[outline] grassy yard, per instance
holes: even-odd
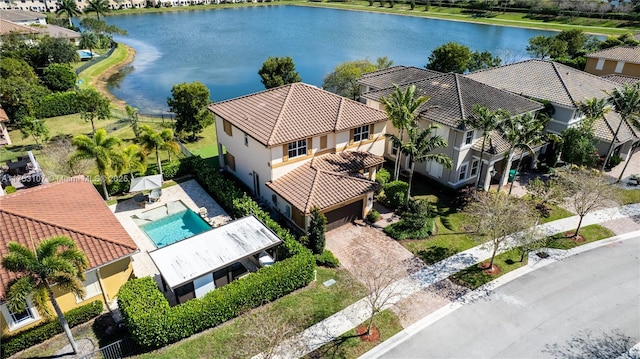
[[[79,77],[80,82],[79,86],[82,88],[92,87],[93,81],[99,76],[107,69],[124,61],[127,56],[127,50],[126,45],[120,44],[108,58],[88,68],[82,72]]]
[[[584,242],[578,242],[572,239],[566,237],[565,233],[559,233],[549,237],[546,247],[561,249],[568,249],[576,247],[580,245],[615,236],[613,232],[607,228],[597,224],[583,227],[580,229],[579,234],[585,238]],[[574,230],[567,231],[567,233],[573,234]]]
[[[368,351],[402,330],[399,320],[391,310],[385,310],[375,315],[374,323],[375,327],[380,331],[380,340],[376,342],[369,342],[361,340],[361,337],[357,335],[355,329],[349,331],[330,343],[325,345],[313,352],[303,358],[310,359],[329,358],[354,359],[359,357]],[[361,323],[364,325],[367,323]]]
[[[318,280],[307,287],[284,297],[230,321],[222,325],[180,342],[152,352],[141,355],[142,358],[193,358],[196,352],[198,357],[217,358],[251,357],[266,347],[264,342],[260,346],[256,346],[256,341],[261,339],[251,335],[259,331],[259,327],[268,321],[285,321],[295,328],[292,332],[299,332],[331,315],[363,297],[366,293],[361,284],[344,269],[335,269],[318,268]],[[337,283],[327,288],[322,283],[327,280],[334,278]],[[275,338],[279,341],[285,338]]]
[[[570,217],[575,215],[575,214],[559,206],[555,205],[549,205],[550,210],[551,208],[549,217],[541,217],[540,219],[540,223],[546,223],[565,218]]]
[[[635,203],[640,203],[640,189],[628,190],[623,189],[619,189],[617,192],[619,198],[622,205],[632,204]]]
[[[496,274],[488,274],[478,265],[474,265],[469,267],[450,277],[453,282],[467,287],[473,289],[475,289],[509,272],[521,267],[527,264],[527,255],[521,263],[520,261],[521,253],[516,249],[512,249],[496,256],[493,263],[500,268],[500,272]]]

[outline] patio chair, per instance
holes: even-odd
[[[151,191],[149,194],[149,202],[159,202],[162,194],[161,188],[157,188],[152,190]]]

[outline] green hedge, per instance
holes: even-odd
[[[72,114],[79,112],[77,101],[77,93],[74,91],[68,91],[66,92],[60,92],[52,93],[41,98],[34,110],[34,116],[37,118],[47,118]]]
[[[38,325],[34,327],[11,336],[2,339],[1,349],[1,357],[6,358],[18,352],[40,343],[50,338],[59,333],[64,332],[57,318],[52,320]],[[66,312],[65,316],[71,328],[84,323],[96,317],[102,313],[104,309],[103,303],[97,300]]]
[[[225,322],[252,308],[274,300],[308,284],[312,280],[315,267],[315,260],[311,252],[298,242],[292,234],[277,223],[244,192],[239,190],[233,181],[209,166],[199,157],[193,157],[184,163],[185,169],[190,169],[200,183],[231,216],[238,218],[253,214],[285,241],[279,248],[278,257],[283,259],[272,266],[259,269],[258,271],[206,294],[203,298],[194,299],[172,308],[158,289],[155,281],[149,277],[132,280],[121,287],[118,296],[119,307],[133,339],[140,345],[147,348],[154,348],[164,346]]]

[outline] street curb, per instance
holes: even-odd
[[[519,268],[500,277],[480,287],[457,300],[446,305],[440,308],[396,334],[392,337],[360,356],[359,359],[370,359],[377,358],[403,342],[418,332],[446,316],[456,310],[464,306],[464,303],[475,300],[487,295],[488,291],[495,289],[518,278],[538,269],[572,256],[577,255],[598,248],[615,244],[635,237],[640,236],[640,231],[635,231],[593,242],[561,252],[561,254],[537,261],[524,267]]]

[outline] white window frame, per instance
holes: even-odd
[[[395,146],[394,145],[391,141],[390,143],[390,150],[389,152],[392,157],[397,157],[399,150],[399,148]]]
[[[353,133],[353,142],[360,142],[366,140],[368,140],[370,135],[370,128],[369,124],[364,126],[354,128]]]
[[[32,305],[31,300],[27,300],[27,309],[29,312],[31,318],[28,317],[18,322],[14,320],[13,312],[10,311],[6,302],[0,304],[0,311],[5,319],[9,327],[9,331],[13,331],[33,323],[41,319],[37,309]]]
[[[81,298],[75,295],[76,303],[80,303],[89,299],[97,296],[102,294],[102,292],[97,274],[97,270],[90,271],[85,273],[85,280],[83,283],[85,290],[85,297]]]
[[[469,130],[471,131],[466,131],[465,134],[463,146],[473,145],[474,135],[474,130]]]
[[[605,63],[605,59],[601,58],[600,57],[597,61],[595,68],[597,70],[602,70],[603,68]]]
[[[474,159],[471,164],[470,173],[470,177],[473,177],[478,175],[479,165],[479,160],[475,159]]]
[[[288,158],[290,159],[296,157],[303,156],[307,155],[308,151],[307,144],[307,139],[301,139],[303,140],[299,140],[289,143],[288,146]]]
[[[467,174],[469,166],[468,167],[468,162],[464,162],[466,163],[462,163],[458,172],[458,182],[461,181],[463,181],[467,179]]]
[[[625,62],[623,61],[618,61],[615,68],[614,72],[617,73],[622,73],[624,68]]]

